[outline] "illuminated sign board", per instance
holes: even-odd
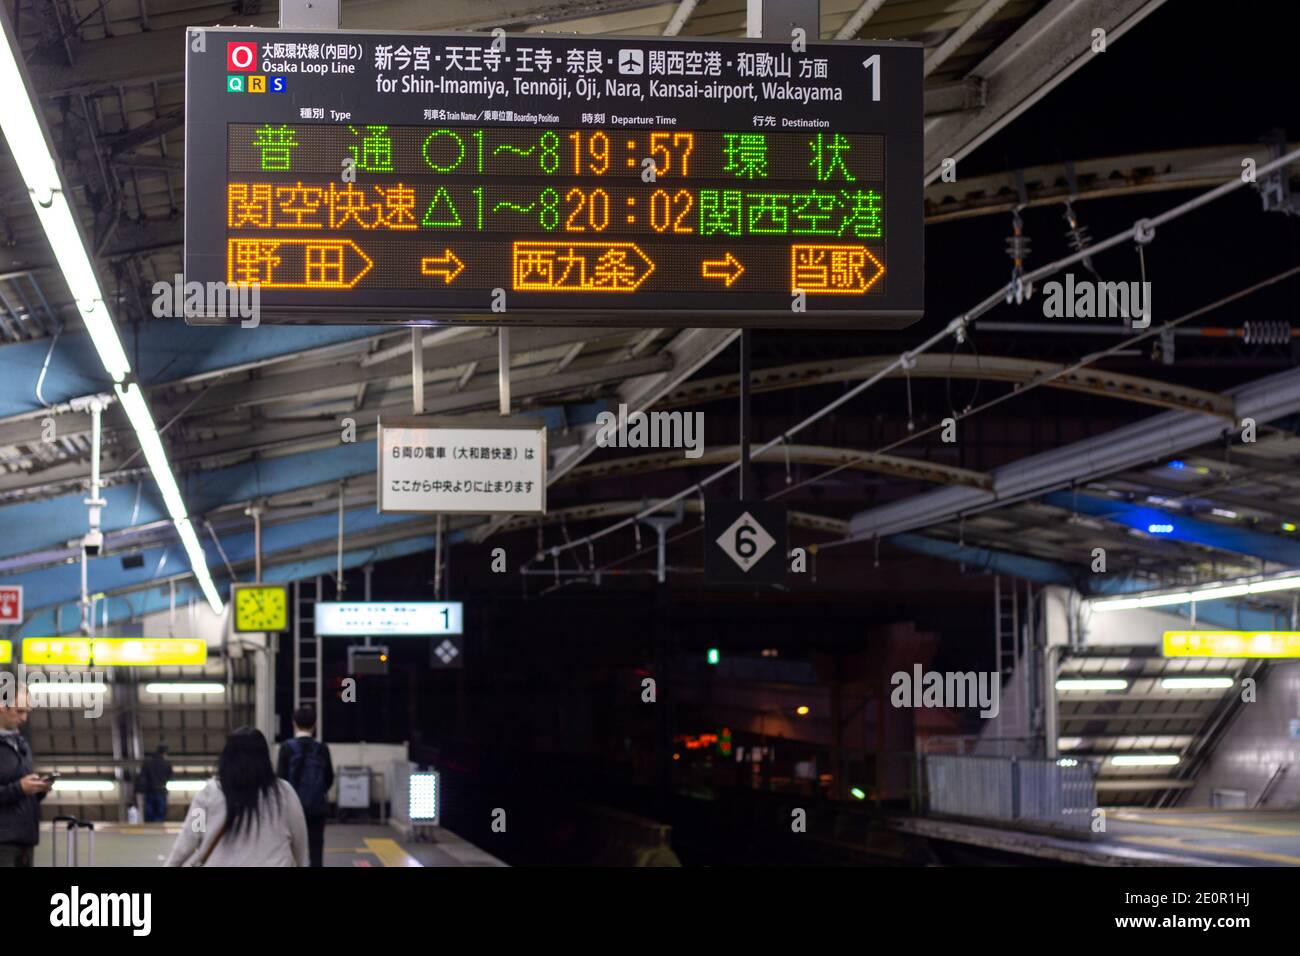
[[[35,637],[23,639],[23,661],[24,665],[170,666],[203,665],[207,659],[206,641],[194,639],[95,638],[77,637]]]
[[[459,322],[810,328],[901,328],[918,319],[923,309],[922,50],[916,43],[810,43],[802,53],[785,44],[738,40],[517,35],[495,48],[490,34],[387,34],[214,28],[189,31],[185,116],[185,280],[258,285],[263,321],[404,322],[414,313]],[[240,321],[207,315],[193,322]]]
[[[1163,657],[1249,658],[1300,658],[1300,632],[1270,631],[1262,632],[1240,631],[1168,631],[1163,633]]]
[[[378,505],[379,512],[428,512],[474,514],[544,514],[546,509],[546,428],[544,424],[494,424],[472,427],[433,427],[419,419],[379,422],[377,447]]]
[[[318,602],[315,607],[315,632],[322,636],[357,637],[371,636],[382,637],[405,636],[458,635],[463,633],[463,605],[459,602]]]

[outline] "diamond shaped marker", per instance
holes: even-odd
[[[743,571],[748,572],[777,542],[746,510],[715,540],[718,545]]]
[[[435,649],[435,653],[444,664],[448,664],[459,654],[459,650],[454,643],[447,639],[443,639],[445,640]]]

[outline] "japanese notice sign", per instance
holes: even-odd
[[[918,318],[923,308],[922,48],[906,43],[812,42],[798,52],[787,43],[744,40],[302,32],[218,28],[191,30],[187,57],[185,279],[258,287],[264,321],[403,321],[403,312],[440,313],[462,322],[782,327],[903,327]]]
[[[407,602],[318,602],[316,606],[315,631],[322,636],[362,637],[425,636],[463,633],[463,606],[461,602]]]
[[[522,423],[466,427],[439,427],[413,419],[379,423],[378,458],[378,510],[382,512],[435,512],[481,514],[545,514],[546,494],[546,425]]]

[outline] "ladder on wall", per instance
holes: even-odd
[[[294,615],[293,633],[294,681],[293,707],[295,711],[304,705],[313,708],[317,716],[315,735],[317,740],[323,739],[322,687],[322,664],[321,641],[315,630],[315,606],[322,596],[322,578],[318,576],[313,579],[295,581],[293,585]]]
[[[1005,718],[1003,736],[1030,737],[1034,729],[1031,725],[1031,709],[1038,682],[1031,666],[1030,646],[1039,622],[1035,621],[1033,588],[1026,581],[1024,595],[1020,593],[1016,579],[995,575],[995,662],[1004,693],[1003,700],[1014,700],[1013,707],[1002,707]],[[1014,685],[1014,693],[1007,693]]]

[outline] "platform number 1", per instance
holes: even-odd
[[[872,100],[876,102],[880,101],[881,82],[880,79],[880,54],[875,54],[863,61],[864,67],[871,71],[872,85]]]

